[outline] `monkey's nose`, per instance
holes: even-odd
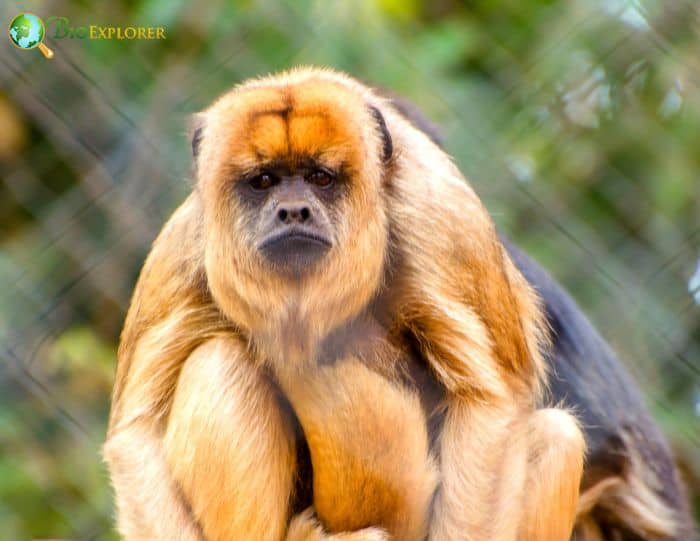
[[[310,208],[304,204],[288,204],[280,207],[277,212],[277,217],[279,221],[285,224],[291,224],[296,223],[301,224],[310,220],[311,216]]]

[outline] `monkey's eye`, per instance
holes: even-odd
[[[272,175],[268,173],[262,173],[250,179],[249,183],[252,188],[257,191],[263,191],[267,190],[277,184],[277,179]]]
[[[320,169],[313,171],[306,176],[306,181],[319,187],[325,188],[329,187],[333,184],[334,180],[334,176],[330,172]]]

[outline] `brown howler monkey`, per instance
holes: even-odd
[[[537,409],[546,375],[542,353],[546,332],[538,299],[507,254],[484,207],[449,158],[435,143],[368,87],[344,75],[310,67],[251,81],[232,89],[202,114],[193,139],[197,179],[194,191],[166,224],[144,266],[123,331],[105,454],[116,492],[120,531],[128,539],[288,540],[355,539],[421,540],[427,533],[431,540],[568,540],[575,517],[585,444],[574,418],[561,409]],[[291,517],[298,499],[299,443],[294,427],[298,421],[309,449],[313,479],[313,509]],[[429,424],[438,411],[440,419],[431,451]],[[438,388],[431,400],[425,388]]]

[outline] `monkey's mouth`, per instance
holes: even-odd
[[[259,245],[259,250],[271,261],[280,266],[304,267],[313,263],[328,251],[332,245],[329,239],[315,231],[295,227],[273,233]]]

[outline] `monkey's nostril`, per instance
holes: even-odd
[[[308,221],[311,217],[311,211],[309,207],[305,206],[304,207],[298,206],[288,206],[288,207],[279,209],[277,212],[277,217],[279,221],[286,224],[289,223],[303,223]]]

